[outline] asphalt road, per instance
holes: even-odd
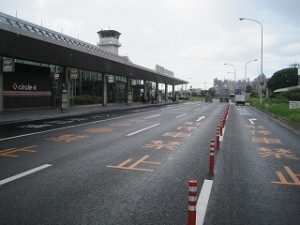
[[[148,110],[136,110],[114,115],[95,115],[81,118],[50,121],[40,121],[36,123],[15,125],[5,132],[1,132],[0,167],[0,182],[13,176],[35,168],[40,169],[31,174],[6,183],[0,186],[0,224],[127,224],[185,224],[187,220],[187,184],[190,179],[196,179],[201,182],[208,177],[209,140],[214,136],[216,127],[226,104],[213,103],[201,103],[172,105]]]
[[[277,124],[266,116],[248,107],[238,107],[231,105],[221,149],[216,153],[216,164],[214,178],[208,175],[209,142],[215,135],[216,128],[223,113],[227,103],[212,103],[197,102],[107,114],[103,114],[18,124],[8,127],[1,127],[0,140],[0,224],[105,224],[152,224],[173,225],[187,224],[187,203],[188,181],[192,179],[198,180],[200,189],[205,179],[214,179],[204,224],[298,224],[300,220],[300,179],[299,152],[300,140],[298,136]],[[21,176],[24,171],[32,171],[28,176]],[[20,174],[20,179],[6,180]]]
[[[221,151],[217,154],[214,182],[204,224],[210,225],[214,224],[251,225],[264,225],[268,224],[277,225],[298,225],[300,221],[300,139],[296,134],[276,123],[267,116],[249,107],[241,107],[231,106],[231,108]]]

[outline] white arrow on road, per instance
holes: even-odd
[[[204,116],[199,117],[196,121],[198,122],[206,117]]]
[[[254,118],[250,118],[252,119],[249,119],[249,122],[253,125],[255,125],[254,121],[258,120]]]

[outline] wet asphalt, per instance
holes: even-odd
[[[187,224],[187,202],[188,180],[193,179],[198,180],[200,189],[205,178],[214,180],[204,224],[297,224],[300,219],[300,186],[296,182],[300,172],[299,160],[300,154],[300,141],[299,136],[275,123],[266,116],[249,107],[238,107],[231,105],[229,115],[221,148],[216,155],[215,175],[211,178],[208,173],[209,142],[215,135],[216,128],[227,104],[215,102],[211,103],[198,102],[115,113],[101,114],[17,124],[1,130],[0,153],[0,181],[12,176],[46,164],[52,165],[44,169],[0,186],[0,224],[164,224]],[[280,183],[279,172],[287,179],[285,184]]]

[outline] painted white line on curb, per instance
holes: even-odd
[[[45,164],[41,166],[35,168],[18,174],[13,176],[0,181],[0,186],[2,185],[10,182],[20,178],[34,173],[49,167],[53,165],[50,164]]]
[[[150,129],[159,125],[161,124],[155,124],[153,125],[152,125],[148,127],[142,129],[134,132],[126,135],[127,136],[131,136],[146,130]]]
[[[148,119],[156,117],[158,117],[162,114],[155,114],[157,115],[148,116],[150,117],[146,117],[143,119]]]
[[[208,203],[212,187],[213,183],[213,180],[207,180],[205,179],[201,190],[200,195],[197,202],[196,209],[196,225],[202,225],[204,222],[204,220]]]
[[[182,114],[175,117],[179,118],[183,116],[187,115],[187,113]]]

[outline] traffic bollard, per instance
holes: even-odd
[[[224,115],[222,118],[224,124],[223,127],[225,126],[226,121],[226,117]]]
[[[190,180],[189,183],[188,201],[188,225],[196,225],[196,213],[197,195],[197,181],[195,180]]]
[[[210,176],[213,176],[214,174],[214,152],[215,142],[216,141],[212,140],[210,142],[210,151],[209,166],[209,172]]]
[[[224,121],[222,119],[220,122],[220,136],[224,136],[223,135]]]
[[[216,133],[216,150],[219,150],[220,148],[220,127],[218,126]]]

